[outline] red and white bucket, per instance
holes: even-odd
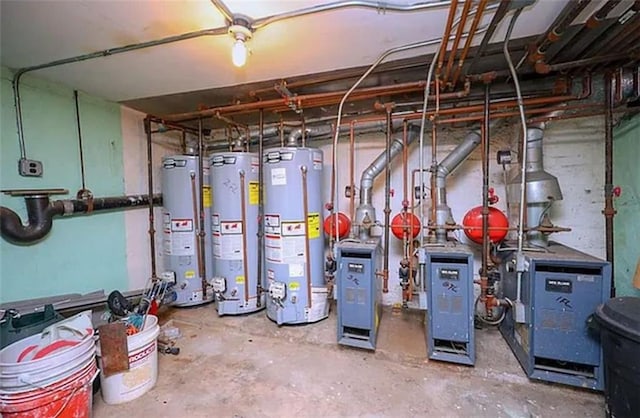
[[[158,318],[152,315],[147,315],[144,326],[143,331],[127,337],[129,361],[129,370],[106,377],[100,373],[101,392],[104,402],[108,404],[118,404],[130,401],[141,396],[154,387],[157,381],[158,369],[158,363],[157,338],[159,334]],[[102,367],[99,346],[98,355],[100,367]]]
[[[0,353],[0,415],[4,418],[32,418],[39,417],[82,418],[91,416],[92,400],[92,383],[98,373],[95,358],[95,345],[91,323],[90,314],[86,312],[47,328],[42,333],[19,341],[4,348]]]

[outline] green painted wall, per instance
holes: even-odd
[[[27,246],[16,246],[0,238],[0,302],[11,301],[67,293],[84,293],[99,289],[127,289],[124,214],[119,212],[56,218],[51,232],[42,242]],[[5,67],[1,68],[0,189],[31,188],[64,188],[70,191],[69,195],[55,197],[59,199],[73,198],[81,183],[73,90],[26,75],[21,84],[22,105],[27,157],[44,162],[44,176],[40,178],[27,178],[17,175],[17,162],[19,155],[11,79],[13,74]],[[111,196],[124,194],[122,139],[119,105],[81,94],[80,105],[85,161],[86,185],[97,196]],[[23,199],[1,195],[0,204],[14,210],[25,220],[26,214]]]
[[[615,278],[618,296],[629,295],[640,296],[640,290],[633,288],[632,280],[640,254],[640,246],[639,242],[640,232],[640,114],[624,122],[614,130],[614,185],[622,187],[622,195],[614,200],[614,204],[617,214],[614,219],[614,244]]]

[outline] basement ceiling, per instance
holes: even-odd
[[[146,49],[38,71],[38,76],[114,101],[120,101],[234,85],[360,66],[370,64],[382,52],[390,48],[415,41],[441,37],[449,8],[443,6],[434,9],[409,13],[382,12],[370,9],[351,8],[325,12],[276,22],[257,30],[248,44],[251,54],[245,68],[237,69],[231,64],[230,51],[233,41],[229,35],[209,36]],[[218,10],[209,0],[174,1],[22,1],[2,0],[1,5],[1,64],[14,69],[31,66],[96,51],[207,28],[225,27],[225,20]],[[544,32],[568,0],[539,1],[525,11],[514,31],[514,39]],[[225,0],[230,11],[257,18],[321,4],[319,0],[275,1]],[[399,59],[433,52],[435,48],[419,49],[396,55],[392,59]],[[504,23],[494,36],[496,40],[504,38]],[[415,2],[397,0],[389,3],[410,4]],[[582,13],[587,16],[595,7]]]

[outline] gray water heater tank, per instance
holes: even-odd
[[[241,314],[258,311],[265,307],[265,296],[262,292],[264,274],[258,275],[258,252],[260,251],[258,237],[258,208],[260,191],[258,173],[260,163],[258,154],[242,152],[225,152],[211,155],[209,160],[210,172],[210,183],[212,187],[212,201],[211,218],[214,267],[212,284],[216,296],[218,315]]]
[[[267,316],[279,324],[296,324],[316,322],[328,316],[329,306],[327,297],[328,293],[324,275],[324,237],[321,225],[322,203],[323,153],[319,149],[285,147],[267,150],[263,153],[265,198],[264,205],[264,228],[267,301]]]
[[[176,297],[173,306],[193,306],[213,301],[213,292],[208,284],[213,270],[213,258],[211,236],[211,191],[209,183],[209,169],[205,165],[203,181],[204,229],[205,234],[204,239],[205,244],[204,255],[205,277],[201,278],[199,272],[198,242],[199,212],[199,193],[198,156],[177,155],[164,157],[162,167],[163,221],[163,250],[164,270],[163,277],[175,280]]]

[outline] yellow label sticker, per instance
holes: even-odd
[[[258,205],[259,201],[259,182],[255,181],[250,181],[249,184],[249,205]]]
[[[289,285],[289,290],[292,291],[296,291],[300,289],[300,283],[298,282],[291,282]]]
[[[212,199],[211,188],[210,186],[203,186],[203,206],[208,208],[211,207],[212,203]]]
[[[196,275],[194,270],[187,270],[184,275],[186,279],[190,279],[195,278]]]
[[[245,280],[245,277],[243,276],[236,276],[235,281],[236,284],[244,284]]]
[[[307,222],[308,228],[308,233],[309,239],[314,239],[320,237],[320,213],[309,213]]]

